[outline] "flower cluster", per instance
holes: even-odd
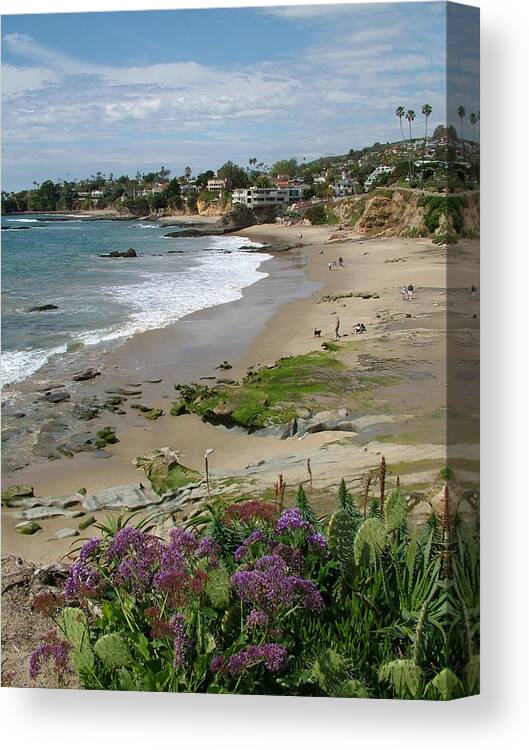
[[[258,529],[250,534],[244,541],[242,545],[238,547],[234,554],[234,558],[236,562],[240,562],[246,558],[249,549],[254,542],[263,541],[265,540],[265,536],[262,530]]]
[[[306,529],[312,528],[310,524],[303,519],[301,512],[298,508],[291,508],[283,511],[276,524],[275,531],[277,534],[281,534],[287,531]]]
[[[31,679],[35,679],[40,673],[46,663],[51,662],[56,671],[60,680],[70,671],[70,654],[73,647],[69,642],[59,638],[56,632],[51,631],[46,634],[44,641],[30,654],[29,663],[29,675]]]
[[[64,586],[63,593],[65,598],[70,600],[75,599],[80,596],[96,596],[101,579],[99,571],[93,566],[92,562],[96,555],[100,551],[101,545],[100,539],[95,538],[91,538],[82,547],[78,558],[70,567],[69,574]]]
[[[284,559],[278,555],[266,555],[255,561],[255,566],[253,570],[241,570],[232,575],[231,580],[232,585],[241,600],[270,615],[282,607],[289,607],[298,602],[312,611],[320,611],[323,605],[323,601],[314,583],[301,577],[289,574],[288,567]]]
[[[113,576],[113,583],[127,585],[137,593],[141,592],[150,587],[153,579],[154,570],[159,560],[163,544],[157,538],[131,526],[126,526],[115,534],[106,552],[108,558],[117,562],[118,566]]]
[[[176,668],[185,666],[186,660],[186,652],[191,643],[191,641],[186,632],[185,627],[184,618],[182,614],[178,613],[171,618],[170,624],[173,638],[174,654],[173,666]]]
[[[282,645],[275,643],[268,643],[260,645],[250,645],[240,651],[233,654],[230,658],[228,664],[228,669],[233,676],[238,676],[242,671],[263,662],[269,672],[282,670],[285,666],[287,658],[287,651]]]
[[[267,523],[271,523],[275,520],[277,513],[276,507],[270,503],[255,501],[247,501],[233,504],[227,508],[224,516],[224,520],[229,522],[235,520],[247,524],[257,521],[262,521]]]

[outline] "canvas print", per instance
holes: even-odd
[[[2,686],[12,687],[445,701],[479,693],[479,207],[480,179],[479,10],[446,2],[423,2],[22,15],[2,17]]]

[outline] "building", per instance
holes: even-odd
[[[92,198],[99,198],[103,196],[103,191],[100,189],[93,189],[90,194]]]
[[[354,179],[350,178],[342,178],[336,182],[334,187],[335,193],[335,197],[344,197],[356,194],[357,189],[358,185],[358,181]]]
[[[216,177],[207,181],[207,190],[211,192],[216,192],[220,193],[226,189],[226,179],[221,179]]]
[[[180,191],[181,195],[185,197],[185,196],[190,194],[191,193],[196,193],[197,189],[196,185],[192,183],[187,183],[189,184],[184,184],[180,186]]]
[[[383,165],[380,165],[376,167],[366,179],[364,185],[364,189],[367,193],[369,191],[373,183],[379,179],[382,175],[386,174],[390,174],[394,171],[395,167]]]
[[[301,194],[301,188],[295,187],[282,189],[274,188],[264,188],[253,187],[245,189],[238,189],[232,192],[232,203],[245,205],[251,208],[256,208],[287,205],[291,202],[296,201]]]

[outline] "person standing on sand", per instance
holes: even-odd
[[[335,330],[335,338],[338,339],[340,338],[339,327],[340,329],[340,320],[338,316],[336,317]]]
[[[413,285],[410,284],[407,289],[408,300],[411,301],[413,296]]]
[[[331,261],[329,261],[328,266],[328,270],[331,271],[332,269],[332,265]]]

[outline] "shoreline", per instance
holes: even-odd
[[[303,247],[263,261],[276,271],[245,289],[241,299],[196,312],[166,328],[137,334],[109,355],[103,376],[121,385],[162,377],[162,384],[142,384],[141,402],[164,409],[165,416],[151,423],[136,413],[116,418],[111,413],[93,421],[96,427],[115,425],[120,442],[108,449],[112,457],[99,461],[90,453],[79,453],[73,458],[41,463],[4,476],[4,484],[33,484],[36,495],[70,495],[83,486],[88,493],[123,484],[139,484],[144,475],[132,467],[132,459],[164,445],[181,451],[183,464],[202,472],[204,449],[215,448],[212,470],[216,478],[247,475],[247,468],[263,463],[260,486],[272,487],[279,470],[291,487],[300,481],[300,469],[309,456],[317,466],[318,482],[322,487],[343,476],[350,477],[379,462],[381,448],[395,466],[402,459],[417,465],[416,481],[424,481],[420,466],[446,463],[441,454],[447,421],[429,418],[446,405],[443,318],[446,312],[445,253],[426,240],[388,238],[363,240],[346,235],[340,243],[328,242],[334,227],[301,227]],[[325,431],[284,440],[215,427],[194,415],[168,416],[171,399],[176,399],[173,383],[219,377],[218,363],[227,358],[233,366],[224,376],[239,381],[250,365],[268,365],[283,357],[321,350],[322,343],[332,340],[337,312],[347,341],[372,358],[403,357],[403,384],[380,387],[379,413],[395,415],[396,433],[415,433],[415,442],[381,444],[374,435],[368,443],[346,447],[342,440],[354,440],[354,434]],[[33,538],[15,534],[13,521],[3,513],[3,551],[38,561],[52,561],[69,550],[70,540],[56,540],[49,534],[69,524],[65,517],[42,522],[43,530]],[[291,242],[298,239],[300,228],[276,225],[257,225],[233,234],[261,242]],[[405,280],[412,279],[419,293],[411,308],[401,301],[399,290]],[[293,299],[286,270],[303,276],[304,295]],[[424,370],[420,394],[405,368]],[[366,323],[368,331],[362,338],[351,337],[352,328],[359,319]],[[332,299],[346,291],[373,293],[364,299]],[[328,260],[343,255],[346,268],[328,272]],[[469,252],[464,286],[473,284],[474,261]],[[99,378],[82,386],[87,394],[102,388]],[[355,369],[360,356],[354,352],[349,355],[348,366]],[[322,328],[321,339],[313,338],[314,327]],[[318,304],[327,296],[332,300]]]

